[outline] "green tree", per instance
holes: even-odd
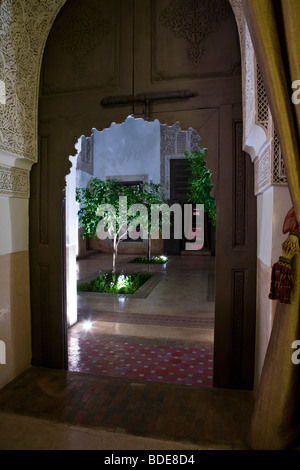
[[[147,228],[147,216],[145,212],[141,213],[127,212],[127,208],[137,204],[143,204],[143,193],[142,188],[138,185],[128,186],[119,181],[113,180],[108,180],[104,181],[94,177],[87,188],[76,188],[76,201],[80,204],[80,208],[78,212],[79,223],[85,230],[83,237],[96,237],[104,239],[108,237],[113,240],[113,272],[115,272],[119,243],[128,236],[128,232],[132,231],[135,222],[143,228]]]
[[[160,204],[165,201],[160,190],[160,186],[152,182],[146,183],[142,185],[128,185],[116,180],[108,180],[104,181],[94,177],[87,188],[76,188],[76,201],[80,204],[80,208],[78,212],[79,223],[85,230],[83,237],[106,238],[108,237],[113,240],[113,271],[115,273],[118,250],[120,242],[128,236],[137,238],[140,235],[136,233],[136,229],[138,228],[142,237],[148,237],[148,254],[150,253],[151,245],[151,219],[150,214],[151,204]]]
[[[201,150],[192,150],[189,154],[186,150],[184,154],[189,161],[192,175],[189,181],[189,201],[195,204],[204,204],[204,210],[207,214],[209,219],[214,227],[216,224],[216,201],[212,194],[213,186],[211,182],[211,178],[212,172],[206,166],[206,162],[205,158],[207,154],[207,149]]]

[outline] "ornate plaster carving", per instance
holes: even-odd
[[[272,133],[272,137],[267,141],[258,154],[254,161],[255,173],[255,194],[257,195],[263,192],[271,186],[287,186],[287,178],[285,170],[284,161],[278,136],[276,131],[273,127]]]
[[[33,162],[37,160],[37,111],[39,76],[43,50],[47,37],[56,15],[66,0],[30,0],[3,0],[0,9],[0,78],[5,84],[6,94],[5,105],[1,104],[0,123],[1,134],[0,143],[0,149],[24,157]]]
[[[243,107],[243,147],[251,134],[254,126],[255,126],[255,56],[252,42],[243,11],[242,0],[228,0],[231,6],[235,16],[240,40],[241,61],[242,69],[242,85]]]
[[[196,68],[199,65],[204,51],[204,44],[207,37],[219,29],[220,25],[231,15],[230,5],[222,0],[205,0],[207,1],[193,0],[186,1],[180,0],[171,0],[169,6],[160,14],[160,23],[168,27],[176,38],[182,38],[186,40],[188,44],[186,52],[188,57]]]
[[[262,192],[272,185],[287,185],[287,178],[285,172],[284,161],[278,136],[275,128],[266,93],[259,65],[255,62],[256,71],[255,90],[255,114],[256,124],[265,132],[265,140],[269,142],[268,149],[268,159],[266,148],[262,153],[259,149],[257,153],[258,157],[256,163],[255,163],[257,176],[256,183],[256,194]],[[262,142],[262,149],[264,146],[264,142]]]
[[[270,137],[270,133],[271,115],[268,101],[260,69],[258,64],[256,64],[256,100],[255,98],[256,104],[256,121],[258,125],[262,126],[265,130],[268,138]]]
[[[271,145],[270,141],[269,141],[262,153],[256,158],[254,163],[255,175],[255,193],[256,195],[262,192],[272,185],[272,181],[270,169],[271,167],[271,158],[272,154]]]
[[[272,183],[275,185],[287,185],[287,178],[285,170],[284,160],[281,149],[280,143],[276,129],[273,130],[272,151],[272,172],[271,170],[272,178]]]
[[[247,26],[243,12],[242,4],[242,0],[229,0],[235,15],[240,38],[240,42],[242,61],[243,105],[243,119],[244,123],[243,138],[243,146],[245,151],[249,152],[255,167],[255,194],[259,194],[272,185],[283,185],[287,184],[287,179],[285,173],[283,157],[281,153],[280,145],[271,114],[260,70],[257,62],[249,30]]]
[[[251,158],[254,162],[255,180],[255,193],[256,195],[264,190],[272,184],[271,168],[272,156],[271,142],[268,139],[267,130],[257,119],[257,66],[254,49],[250,34],[243,11],[242,0],[229,0],[235,16],[240,39],[242,74],[243,115],[243,147],[245,152],[250,153]],[[261,98],[263,98],[263,92],[261,89]],[[261,103],[262,107],[264,103],[262,99]]]
[[[245,112],[244,129],[244,136],[246,140],[251,133],[253,128],[256,123],[256,84],[255,61],[255,57],[254,50],[251,39],[249,31],[247,26],[245,24],[245,41],[244,48],[245,57],[244,55],[245,64],[244,97],[244,108]]]
[[[0,195],[10,196],[14,197],[23,198],[29,198],[30,193],[29,186],[29,171],[22,169],[17,168],[0,166]]]

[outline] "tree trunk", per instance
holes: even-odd
[[[148,259],[150,259],[151,255],[151,235],[149,235],[148,238]]]
[[[113,240],[113,273],[117,272],[116,271],[116,265],[117,251],[118,247],[117,240],[117,236],[115,236]]]

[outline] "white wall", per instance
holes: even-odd
[[[66,177],[66,192],[65,190],[66,198],[66,288],[67,310],[67,321],[69,327],[77,322],[77,274],[76,257],[78,250],[78,218],[77,214],[78,210],[78,205],[76,202],[76,176],[77,157],[70,157],[70,161],[73,163],[69,173]]]
[[[113,123],[110,127],[101,131],[93,130],[94,166],[94,176],[104,180],[109,177],[118,176],[147,175],[149,180],[160,183],[160,124],[158,120],[152,122],[148,122],[143,119],[129,116],[124,123],[120,124]],[[86,187],[92,176],[78,170],[77,185],[80,187]]]
[[[257,196],[257,256],[265,265],[270,266],[271,264],[272,242],[272,234],[273,230],[272,223],[273,211],[274,203],[273,198],[274,194],[274,187],[270,187],[265,191]]]
[[[28,250],[28,242],[29,218],[28,220],[29,203],[28,199],[0,196],[0,209],[1,219],[0,242],[0,255],[4,255],[9,253],[25,251]]]
[[[257,256],[264,264],[271,267],[278,259],[281,254],[281,245],[287,236],[282,233],[283,222],[288,211],[292,206],[292,204],[288,188],[287,186],[271,186],[265,191],[257,196],[257,220],[258,224],[257,229]]]

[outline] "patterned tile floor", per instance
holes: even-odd
[[[206,339],[211,337],[214,326],[213,277],[213,260],[201,257],[189,257],[172,257],[164,271],[164,275],[162,280],[145,299],[128,299],[123,304],[113,298],[79,297],[78,308],[78,324],[68,330],[69,348],[69,370],[95,374],[107,377],[124,378],[136,381],[168,383],[204,387],[213,387],[213,342]],[[109,255],[100,256],[78,262],[78,275],[79,279],[95,271],[95,268],[109,263]],[[82,327],[85,319],[95,323],[95,328],[86,332]],[[128,258],[127,256],[122,267],[127,266]],[[160,270],[159,265],[151,269]],[[139,269],[149,269],[139,265]]]
[[[69,340],[69,368],[74,371],[91,373],[104,376],[115,377],[125,377],[133,380],[163,382],[187,385],[197,385],[205,387],[212,387],[213,357],[213,348],[208,349],[206,345],[186,343],[182,341],[160,341],[152,339],[101,335],[94,336],[88,334],[77,337],[73,336]]]

